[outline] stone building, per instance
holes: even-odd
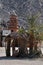
[[[2,38],[1,42],[2,42],[0,45],[1,47],[1,45],[4,46],[5,46],[5,41],[4,43],[5,38],[9,33],[9,31],[13,32],[17,32],[18,30],[18,24],[17,15],[13,14],[10,14],[10,17],[8,22],[6,22],[7,26],[3,28],[2,33],[2,35],[0,39]]]

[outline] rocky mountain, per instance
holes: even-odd
[[[27,16],[29,15],[29,17],[32,13],[33,15],[39,12],[41,15],[38,21],[40,21],[40,23],[43,23],[43,0],[0,0],[0,20],[3,19],[1,20],[5,19],[3,20],[8,21],[9,19],[9,12],[15,12],[17,14],[19,23],[21,26],[26,26],[27,22],[26,21]]]

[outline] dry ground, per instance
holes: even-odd
[[[12,57],[7,58],[5,54],[5,48],[0,48],[0,65],[43,65],[43,58],[30,59],[27,58],[23,59],[12,58]],[[43,50],[43,49],[42,48],[42,50]]]

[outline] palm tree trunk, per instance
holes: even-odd
[[[30,47],[29,52],[30,55],[33,54],[33,50],[34,44],[34,36],[33,31],[30,35],[29,39],[29,43]]]

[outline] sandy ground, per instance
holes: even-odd
[[[32,59],[24,58],[26,59],[21,58],[23,59],[12,58],[12,57],[7,58],[5,54],[5,48],[3,47],[4,48],[0,48],[0,65],[43,65],[43,58],[38,58]],[[42,50],[43,50],[43,49],[42,48]]]

